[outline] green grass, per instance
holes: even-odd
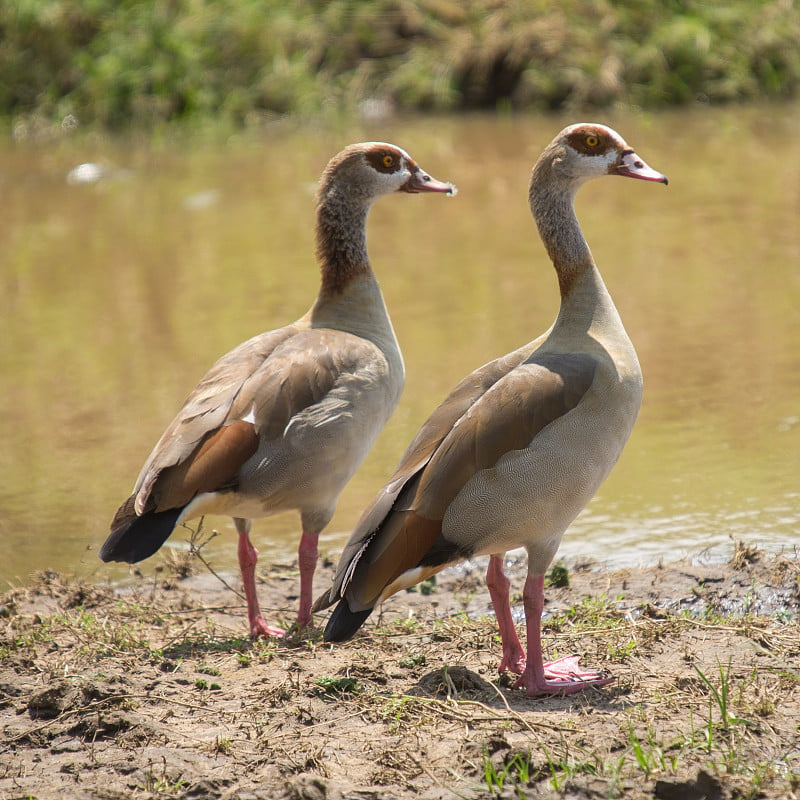
[[[711,711],[714,706],[718,709],[719,725],[725,734],[729,733],[734,725],[746,725],[757,727],[754,722],[734,715],[731,710],[731,663],[730,658],[725,666],[718,662],[718,671],[719,681],[718,685],[708,677],[695,665],[695,670],[709,690],[709,719],[708,728],[710,741],[713,735],[713,723]]]
[[[489,755],[485,750],[483,759],[484,773],[484,781],[491,795],[500,795],[505,787],[513,786],[516,796],[521,800],[525,800],[524,787],[529,786],[532,776],[531,771],[530,754],[518,752],[514,753],[503,763],[502,767],[496,767]]]
[[[511,0],[488,7],[481,1],[313,0],[285,3],[280,0],[181,0],[169,4],[152,0],[9,0],[0,6],[0,115],[22,121],[21,131],[33,120],[112,127],[150,127],[171,119],[216,120],[238,127],[287,115],[303,117],[353,112],[365,100],[385,101],[400,109],[420,111],[603,108],[619,103],[650,108],[691,103],[796,97],[800,86],[800,8],[780,0],[735,0],[722,4],[685,0],[619,0],[615,2]]]
[[[565,588],[569,586],[569,570],[563,563],[557,563],[552,566],[550,571],[545,578],[545,584],[547,587],[560,588]]]
[[[361,691],[361,687],[357,679],[350,677],[335,678],[330,676],[322,676],[314,681],[314,685],[318,688],[321,694],[328,695],[332,695],[353,694]]]
[[[567,629],[580,630],[600,627],[605,628],[617,627],[623,614],[616,609],[616,602],[608,599],[606,594],[596,596],[587,596],[581,602],[570,607],[565,613],[554,615],[548,619],[543,620],[543,629],[557,632]]]

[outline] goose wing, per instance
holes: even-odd
[[[442,522],[447,508],[471,478],[479,472],[493,467],[505,453],[526,447],[541,429],[576,406],[592,382],[597,362],[587,355],[537,355],[524,348],[483,366],[459,384],[423,426],[403,458],[397,471],[363,514],[344,551],[331,589],[317,601],[315,608],[319,611],[347,594],[351,607],[368,607],[402,587],[394,584],[401,575],[421,565],[433,568],[427,574],[438,571],[441,566],[464,555],[442,536]]]

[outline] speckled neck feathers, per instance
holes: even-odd
[[[342,187],[337,181],[334,173],[329,169],[323,176],[317,197],[316,252],[321,270],[321,282],[320,297],[332,298],[340,294],[354,277],[372,273],[366,246],[366,220],[372,198],[354,190],[353,186]]]
[[[542,240],[556,270],[562,298],[567,298],[580,275],[594,264],[590,249],[583,234],[574,210],[574,196],[581,183],[559,174],[556,166],[563,155],[563,147],[552,145],[546,149],[533,168],[529,192],[530,207]]]

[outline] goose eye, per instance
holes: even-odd
[[[391,154],[386,154],[383,158],[383,164],[386,168],[393,166],[394,162],[394,158]]]
[[[593,134],[590,134],[585,137],[585,142],[588,147],[593,148],[597,147],[599,144],[599,137]]]

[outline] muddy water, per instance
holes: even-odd
[[[460,118],[406,120],[300,132],[279,129],[214,143],[166,136],[138,142],[81,137],[50,143],[6,142],[0,145],[0,486],[0,585],[22,581],[35,569],[52,568],[100,578],[125,574],[124,568],[101,565],[95,556],[117,504],[126,497],[153,443],[205,369],[223,352],[253,334],[292,321],[309,307],[318,286],[312,244],[313,186],[330,155],[352,140],[383,139],[401,143],[435,176],[458,183],[459,197],[399,196],[379,200],[369,218],[368,244],[405,356],[409,379],[399,409],[342,499],[321,546],[335,556],[364,505],[389,473],[417,427],[454,383],[477,365],[530,339],[550,324],[556,311],[556,284],[525,204],[529,169],[541,149],[570,118]],[[605,114],[651,165],[669,175],[670,187],[622,180],[597,181],[582,189],[576,205],[590,245],[639,352],[645,376],[644,406],[630,443],[612,476],[566,536],[561,550],[627,563],[667,558],[739,537],[779,547],[800,543],[800,106],[696,111],[659,115]],[[297,543],[297,519],[286,515],[256,522],[253,535],[265,559],[289,560]],[[229,519],[207,520],[223,534],[204,551],[216,569],[235,568],[235,534]],[[66,175],[82,161],[103,164],[105,175],[94,183],[69,182]]]

